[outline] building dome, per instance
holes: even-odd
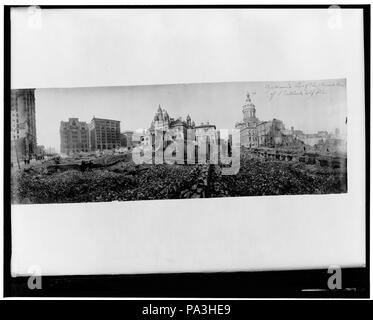
[[[244,116],[243,118],[243,122],[251,125],[259,122],[258,118],[256,116],[256,108],[251,99],[250,93],[247,93],[246,98],[245,104],[242,107],[242,111]]]

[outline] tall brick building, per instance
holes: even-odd
[[[89,133],[88,126],[86,122],[80,122],[78,118],[69,118],[68,122],[61,121],[60,126],[60,152],[68,155],[79,152],[89,152]]]
[[[12,149],[11,147],[12,161],[17,157],[20,159],[28,158],[32,156],[36,153],[37,143],[36,132],[35,109],[35,89],[15,89],[11,91],[11,141]]]
[[[121,146],[120,121],[116,120],[104,119],[93,117],[89,125],[89,134],[90,150],[92,151],[101,150],[99,151],[105,150],[109,150],[117,148]]]

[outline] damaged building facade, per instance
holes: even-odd
[[[240,130],[240,145],[248,148],[269,147],[274,147],[282,145],[290,145],[296,143],[296,138],[293,133],[293,130],[287,130],[283,122],[278,119],[274,119],[267,121],[260,121],[256,114],[256,107],[252,101],[249,92],[246,97],[245,103],[242,107],[243,119],[241,122],[236,123],[235,127]]]
[[[160,150],[171,150],[172,154],[166,155],[180,163],[193,163],[198,162],[198,157],[208,157],[212,144],[218,143],[218,133],[215,125],[208,123],[202,123],[197,126],[188,114],[186,119],[170,117],[166,109],[162,109],[160,105],[159,105],[153,119],[147,132],[144,136],[142,147],[147,148],[152,148],[156,154]],[[176,147],[174,149],[168,148],[171,144]],[[160,162],[165,161],[162,158]],[[206,153],[208,154],[201,154],[201,152]]]
[[[341,134],[338,127],[333,134],[326,131],[319,131],[316,133],[305,133],[301,130],[287,129],[282,121],[278,119],[274,119],[267,121],[260,121],[256,114],[256,107],[251,99],[250,94],[247,94],[245,103],[242,107],[243,117],[243,121],[236,123],[235,127],[240,130],[240,145],[249,148],[270,148],[281,147],[293,149],[301,149],[304,151],[314,149],[314,151],[331,152],[340,152],[347,153],[346,137]]]
[[[28,159],[37,153],[36,121],[35,118],[35,89],[15,89],[11,91],[11,152],[12,162],[19,160]]]

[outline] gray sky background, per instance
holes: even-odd
[[[232,129],[237,121],[242,121],[242,106],[245,102],[247,92],[251,93],[252,101],[256,105],[257,115],[260,120],[281,119],[287,128],[293,127],[311,133],[320,130],[334,131],[337,127],[345,132],[346,104],[345,80],[327,80],[323,81],[279,82],[248,82],[143,86],[80,88],[36,89],[36,119],[38,144],[59,149],[60,141],[59,130],[60,120],[66,121],[70,117],[75,117],[83,121],[89,122],[93,116],[121,121],[121,131],[143,128],[148,129],[159,104],[168,111],[169,115],[176,118],[181,116],[184,120],[188,113],[197,124],[208,121],[221,129]]]

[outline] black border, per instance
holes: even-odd
[[[287,297],[308,298],[368,298],[370,294],[370,275],[369,271],[370,263],[370,188],[370,5],[339,5],[343,9],[363,9],[364,29],[364,53],[365,115],[366,189],[366,267],[360,268],[342,268],[342,290],[330,290],[326,289],[328,274],[326,269],[275,271],[245,272],[163,274],[129,275],[58,276],[43,276],[42,280],[43,290],[30,290],[27,286],[27,277],[11,277],[10,271],[11,251],[11,219],[10,184],[10,132],[10,107],[11,59],[11,39],[10,8],[15,7],[26,7],[28,6],[4,5],[4,188],[4,297],[184,297],[249,298],[253,297],[262,298],[283,298]],[[328,9],[330,5],[122,5],[107,6],[103,5],[83,5],[71,6],[55,5],[47,6],[41,5],[42,9],[150,9],[193,9],[197,8],[222,9],[307,9]]]

